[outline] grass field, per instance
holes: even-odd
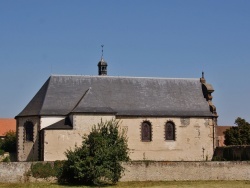
[[[173,181],[169,182],[121,182],[116,185],[112,186],[105,186],[105,188],[117,188],[115,187],[122,188],[130,188],[128,187],[139,188],[143,187],[152,188],[159,188],[163,187],[170,188],[246,188],[250,187],[250,181]],[[2,188],[7,187],[15,188],[19,187],[24,188],[28,187],[29,188],[43,188],[47,187],[54,188],[78,187],[86,188],[89,186],[69,186],[61,185],[50,183],[26,183],[20,184],[4,183],[0,183],[0,187]]]

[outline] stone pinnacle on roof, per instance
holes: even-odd
[[[102,54],[101,59],[98,64],[98,75],[103,76],[107,75],[107,65],[108,67],[107,63],[103,58],[103,49],[104,45],[101,45],[102,49]]]
[[[202,71],[202,77],[200,79],[201,84],[202,83],[206,83],[206,81],[204,75],[204,71]]]

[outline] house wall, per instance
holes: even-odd
[[[17,119],[17,160],[20,161],[37,161],[39,158],[39,153],[38,149],[39,145],[39,136],[38,132],[40,128],[40,118],[38,117],[23,117]],[[24,125],[26,121],[30,121],[32,122],[34,126],[33,133],[33,138],[34,138],[33,142],[25,140],[25,132]]]
[[[130,149],[130,158],[133,160],[145,160],[168,161],[194,161],[211,160],[213,153],[213,123],[212,119],[202,118],[154,118],[132,117],[127,118],[123,117],[117,117],[117,120],[120,120],[120,125],[125,131],[128,138],[128,146]],[[82,135],[90,133],[92,125],[99,123],[101,120],[104,121],[114,118],[114,116],[106,115],[73,115],[73,130],[45,130],[44,151],[44,160],[46,161],[61,160],[66,159],[64,152],[70,148],[74,148],[76,144],[80,145],[82,141]],[[141,141],[141,123],[146,120],[152,123],[152,141],[146,142]],[[165,123],[168,121],[172,121],[175,125],[176,130],[175,133],[176,137],[175,141],[165,141]]]

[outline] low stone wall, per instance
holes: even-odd
[[[213,162],[215,161],[207,162],[158,162],[144,161],[142,162],[131,162],[122,164],[126,168],[124,176],[123,176],[120,181],[173,181],[196,180],[250,180],[250,162],[245,161],[241,162],[237,161]],[[35,181],[37,180],[33,178],[27,177],[27,173],[30,169],[32,162],[12,162],[10,163],[0,163],[0,182],[15,182]],[[41,179],[37,181],[48,181],[46,179],[42,180]]]
[[[30,170],[31,166],[32,163],[28,162],[1,162],[0,165],[0,182],[11,182],[15,183],[16,182],[26,182],[27,178],[27,172]]]
[[[134,162],[123,164],[126,169],[125,174],[120,181],[174,181],[197,180],[250,180],[250,162],[239,162],[234,161],[218,162],[211,161],[209,162]]]

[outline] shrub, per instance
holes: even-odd
[[[1,145],[1,149],[7,152],[16,152],[16,132],[12,131],[7,131],[9,132],[6,132],[5,138],[2,142]]]
[[[10,162],[10,157],[9,156],[5,156],[7,157],[3,158],[2,162]]]
[[[224,132],[225,138],[224,144],[228,146],[229,145],[250,145],[250,122],[249,124],[246,120],[239,117],[235,120],[235,124],[239,126],[232,127]]]
[[[64,182],[82,184],[92,184],[111,183],[115,183],[119,180],[124,169],[121,165],[121,161],[129,161],[128,153],[127,140],[125,136],[123,131],[119,127],[119,122],[114,120],[110,120],[112,121],[102,122],[93,126],[92,130],[88,136],[84,136],[83,139],[82,146],[76,147],[74,151],[70,150],[66,152],[67,159],[64,164],[63,168],[62,173],[59,179],[60,182]]]
[[[0,150],[2,147],[3,139],[0,138]]]
[[[33,177],[38,178],[44,178],[53,177],[57,177],[60,172],[63,165],[64,161],[55,161],[53,165],[53,163],[45,163],[39,162],[31,165],[31,171],[30,173]]]
[[[50,163],[34,163],[36,164],[32,164],[31,167],[31,173],[33,177],[38,178],[46,178],[52,176],[53,172],[52,173],[53,169]]]
[[[0,156],[3,155],[4,155],[5,151],[0,149]]]

